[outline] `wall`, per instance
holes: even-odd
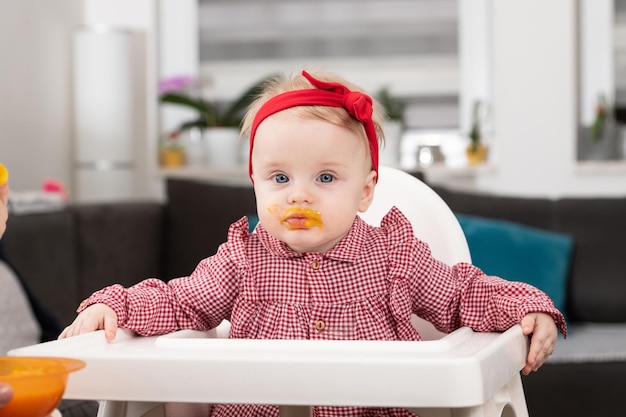
[[[184,75],[199,76],[199,52],[198,9],[195,5],[196,0],[160,0],[159,41],[159,79]],[[195,116],[194,112],[189,110],[175,107],[161,108],[161,131],[166,132],[174,129],[179,126],[181,120],[188,120]]]
[[[39,189],[44,180],[54,178],[67,184],[71,183],[71,172],[72,150],[71,146],[70,59],[70,43],[72,29],[82,21],[82,0],[56,0],[52,2],[33,0],[3,1],[0,17],[0,49],[2,56],[0,71],[0,161],[6,164],[10,170],[11,188],[17,190]]]
[[[493,40],[492,86],[495,108],[494,170],[477,173],[476,187],[505,194],[536,195],[626,195],[626,170],[621,166],[597,170],[593,167],[580,167],[575,161],[575,135],[578,113],[576,1],[567,0],[519,0],[504,2],[486,0],[491,7]],[[154,162],[157,130],[157,106],[154,89],[159,76],[157,43],[158,23],[157,2],[153,0],[114,1],[96,0],[58,0],[51,2],[21,0],[14,2],[4,2],[0,22],[0,49],[4,54],[0,72],[0,127],[0,160],[8,165],[11,171],[11,187],[15,190],[37,190],[44,179],[56,178],[71,186],[71,169],[72,165],[70,41],[73,28],[82,23],[123,23],[145,29],[149,37],[149,63],[146,81],[147,137],[137,139],[143,148],[142,175],[146,195],[159,195],[160,185]],[[174,72],[179,70],[175,64],[167,70]],[[187,61],[179,69],[190,69]]]
[[[148,141],[148,137],[157,137],[156,102],[157,57],[156,50],[156,4],[153,0],[113,1],[93,0],[57,0],[50,2],[31,0],[21,0],[17,2],[3,2],[0,18],[0,50],[4,54],[0,71],[0,124],[0,160],[9,167],[11,188],[14,192],[39,190],[44,180],[55,179],[64,183],[71,193],[73,186],[72,78],[72,36],[74,29],[81,25],[98,24],[118,25],[141,32],[146,38],[146,54],[145,99],[142,113],[146,119],[142,137],[136,139],[140,157],[137,162],[140,171],[137,197],[142,198],[157,195],[160,184],[156,179],[154,160],[156,141]]]
[[[141,118],[138,122],[139,129],[135,141],[135,164],[136,168],[135,189],[135,199],[154,198],[160,198],[162,194],[162,186],[156,171],[158,128],[158,116],[157,87],[159,75],[158,27],[159,11],[159,2],[155,0],[85,0],[84,21],[85,25],[95,25],[102,24],[120,27],[131,30],[140,38],[143,45],[143,83],[139,87],[144,99],[137,103],[137,112]]]
[[[555,0],[548,2],[536,0],[502,2],[492,1],[493,61],[494,145],[493,170],[481,171],[476,180],[476,188],[503,194],[539,196],[585,195],[626,195],[626,162],[599,166],[595,164],[577,164],[576,159],[576,133],[579,115],[578,106],[577,3],[570,0]]]

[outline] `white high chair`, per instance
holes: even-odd
[[[468,328],[463,328],[436,340],[418,342],[278,340],[256,340],[228,339],[229,323],[224,323],[210,332],[182,331],[155,337],[135,337],[130,331],[120,330],[115,342],[107,343],[101,331],[15,350],[11,355],[71,356],[88,362],[84,369],[71,375],[64,398],[101,400],[98,417],[159,417],[164,415],[162,403],[232,403],[277,404],[281,406],[281,416],[309,416],[309,405],[380,406],[406,407],[423,417],[528,417],[520,375],[528,350],[527,340],[518,325],[503,333],[477,333]],[[470,260],[469,251],[462,231],[452,212],[436,193],[417,179],[399,170],[382,167],[373,205],[363,217],[376,225],[392,205],[398,206],[413,224],[416,235],[429,244],[435,256],[448,263]],[[443,335],[433,330],[422,330],[424,322],[415,321],[422,335],[432,339]]]

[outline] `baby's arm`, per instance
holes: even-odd
[[[221,249],[225,254],[220,259],[220,253],[201,261],[191,276],[173,279],[166,283],[157,279],[147,279],[127,288],[116,284],[95,292],[78,307],[79,314],[71,325],[64,330],[59,337],[64,338],[103,329],[105,330],[107,340],[114,340],[118,327],[123,327],[143,336],[160,335],[183,329],[205,330],[216,327],[224,319],[230,317],[233,303],[238,291],[238,287],[235,279],[235,264],[229,261],[226,249]]]
[[[529,352],[525,366],[522,371],[524,375],[528,375],[532,371],[537,371],[554,351],[554,347],[557,340],[557,327],[552,316],[546,313],[536,312],[525,315],[521,322],[523,334],[527,335],[531,335],[531,340]]]
[[[80,313],[79,313],[74,322],[65,328],[60,335],[59,339],[70,337],[98,330],[104,330],[106,339],[110,341],[114,340],[117,330],[118,325],[117,319],[117,315],[113,309],[106,305],[101,303],[95,304],[88,307]]]

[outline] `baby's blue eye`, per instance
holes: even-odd
[[[324,173],[319,176],[318,180],[323,183],[329,183],[333,181],[334,180],[334,176],[333,175],[328,173]]]
[[[286,183],[290,180],[289,179],[287,176],[287,175],[280,173],[282,174],[278,174],[274,175],[274,181],[277,183]]]

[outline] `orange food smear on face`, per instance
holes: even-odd
[[[299,207],[291,207],[293,208],[288,208],[281,213],[278,217],[281,224],[291,230],[301,230],[315,227],[322,228],[322,223],[321,212],[312,209]],[[268,212],[272,214],[277,214],[279,211],[279,205],[273,205],[268,208]]]
[[[322,227],[321,213],[312,209],[304,208],[290,208],[285,211],[281,219],[281,224],[286,225],[290,230],[301,229],[306,229],[314,227]]]

